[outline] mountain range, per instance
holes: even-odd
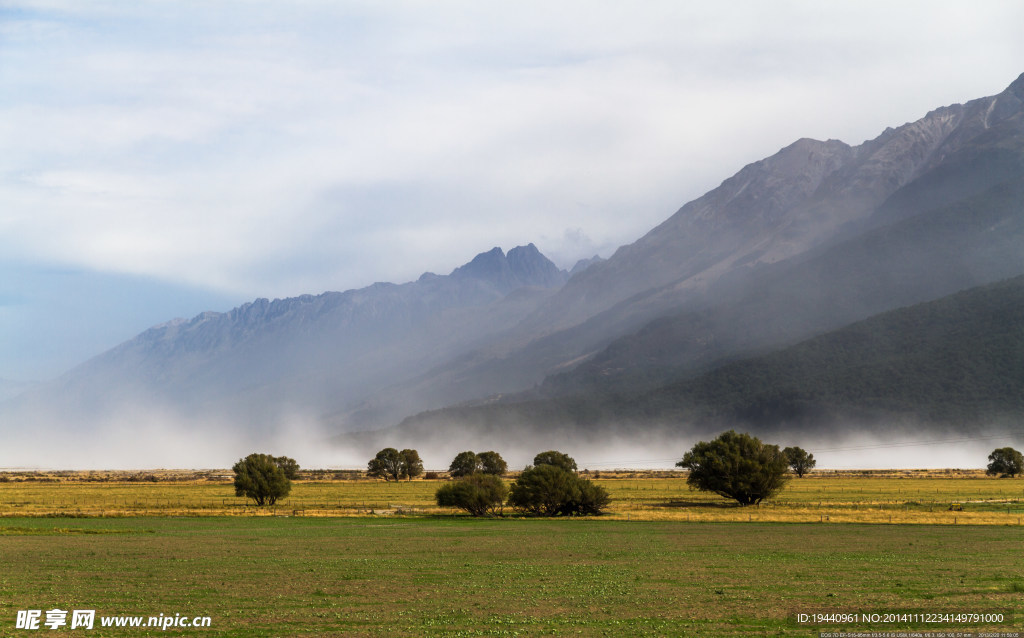
[[[568,272],[560,270],[533,245],[486,251],[447,275],[427,273],[414,282],[274,300],[260,299],[225,313],[207,313],[157,326],[49,382],[2,404],[0,416],[15,427],[39,414],[85,429],[129,406],[158,406],[185,419],[214,416],[227,430],[271,432],[298,416],[335,435],[336,445],[373,447],[401,436],[405,446],[483,428],[513,443],[526,432],[558,432],[564,441],[590,436],[595,426],[625,436],[645,436],[670,425],[675,433],[704,431],[732,420],[757,428],[829,429],[833,418],[850,417],[858,403],[849,394],[821,392],[778,405],[783,418],[744,418],[745,387],[781,396],[794,387],[816,387],[810,370],[853,387],[863,385],[842,357],[798,357],[809,377],[792,376],[793,352],[815,338],[843,340],[844,331],[876,316],[1024,274],[1024,74],[998,95],[940,108],[854,147],[839,141],[800,140],[746,167],[607,259],[588,260]],[[950,426],[949,410],[911,409],[920,398],[864,397],[863,407],[874,423],[892,417],[922,428]],[[894,327],[897,332],[948,321],[935,312]],[[1003,397],[983,414],[1019,414],[1021,406]],[[1010,298],[1020,281],[983,293]],[[960,311],[965,331],[985,329]],[[938,367],[909,368],[938,380]],[[789,379],[789,386],[762,383],[765,376]],[[734,394],[721,391],[721,382],[737,385]],[[1021,371],[972,365],[971,370]],[[1020,355],[1019,344],[1007,342],[1008,351]]]
[[[18,397],[12,404],[23,414],[47,412],[55,419],[99,420],[128,406],[156,406],[185,418],[215,417],[225,423],[242,423],[250,431],[271,431],[284,420],[299,414],[308,419],[340,418],[353,402],[362,402],[377,389],[410,378],[514,325],[569,278],[531,244],[503,252],[499,247],[480,254],[448,275],[425,273],[416,281],[403,284],[378,283],[363,289],[271,300],[259,299],[225,313],[205,312],[189,320],[177,319],[155,327],[73,369],[55,381]]]

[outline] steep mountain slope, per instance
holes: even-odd
[[[900,425],[912,426],[919,435],[930,430],[952,428],[961,432],[980,431],[995,426],[1019,424],[1024,410],[1024,275],[1012,279],[964,291],[933,301],[890,311],[766,355],[731,362],[696,377],[670,383],[651,391],[609,393],[598,391],[552,399],[458,407],[414,416],[386,436],[409,444],[438,438],[441,432],[513,446],[522,438],[554,430],[569,439],[582,440],[612,432],[641,439],[653,433],[705,433],[736,426],[761,433],[798,432],[845,434],[834,429],[847,427],[863,434],[876,429],[890,433]]]
[[[1013,198],[1024,175],[1024,74],[999,95],[938,109],[916,122],[883,132],[878,138],[854,147],[835,141],[800,140],[771,157],[748,166],[714,190],[687,205],[641,239],[576,276],[510,332],[485,348],[432,371],[401,391],[459,402],[488,394],[519,392],[602,354],[618,338],[641,331],[636,347],[656,358],[659,350],[671,352],[668,362],[651,361],[652,365],[687,365],[690,329],[682,322],[678,345],[662,320],[648,329],[643,326],[666,315],[706,316],[707,325],[719,326],[721,309],[727,303],[743,305],[761,318],[748,334],[734,321],[738,342],[716,337],[713,347],[688,365],[705,365],[714,359],[781,345],[902,304],[921,301],[1016,274],[1019,254],[1012,250],[1019,214]],[[986,256],[988,239],[999,243],[1008,263]],[[983,223],[1004,219],[1007,229],[987,234]],[[863,271],[855,290],[844,296],[838,293]],[[875,250],[889,250],[886,263],[879,262]],[[816,258],[829,269],[822,271],[807,263]],[[625,367],[612,361],[599,374]],[[787,285],[785,272],[805,285]]]
[[[901,305],[926,301],[968,287],[1024,273],[1024,179],[1004,184],[953,205],[933,210],[873,230],[809,256],[773,266],[753,276],[744,289],[702,309],[659,318],[632,335],[624,337],[568,373],[548,377],[540,391],[547,396],[624,387],[644,387],[671,377],[687,375],[725,359],[789,343]]]
[[[920,120],[886,132],[854,148],[838,141],[799,140],[770,158],[749,165],[705,195],[683,206],[678,212],[636,242],[619,249],[611,258],[572,280],[531,319],[557,327],[575,324],[641,292],[671,284],[677,293],[684,289],[704,289],[737,265],[772,263],[791,257],[855,228],[896,192],[929,173],[960,176],[935,193],[933,179],[919,187],[933,190],[932,206],[951,197],[963,198],[1007,179],[1008,173],[993,170],[999,160],[988,160],[1004,151],[1019,159],[1024,74],[1000,95],[937,109]]]
[[[86,421],[107,417],[128,405],[152,405],[182,413],[220,417],[253,430],[272,428],[295,414],[316,420],[326,413],[345,414],[347,403],[360,400],[377,387],[420,373],[520,320],[568,277],[531,245],[511,249],[507,255],[497,248],[478,256],[446,277],[426,272],[418,281],[400,285],[381,283],[362,289],[270,301],[262,298],[226,313],[204,313],[190,320],[176,320],[153,328],[90,361],[18,400],[23,414],[44,406],[48,411]]]

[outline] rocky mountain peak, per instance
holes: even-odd
[[[994,98],[994,102],[991,106],[987,124],[991,127],[993,118],[1000,122],[1017,117],[1017,126],[1020,126],[1020,117],[1024,109],[1024,73],[1003,92]]]
[[[508,252],[506,259],[513,274],[523,285],[550,288],[562,285],[566,279],[566,273],[558,269],[556,265],[544,256],[532,242],[525,246],[515,247]]]
[[[1024,72],[1006,89],[1006,92],[1014,95],[1024,102]]]
[[[500,247],[495,247],[488,251],[477,254],[471,261],[453,270],[450,276],[457,278],[472,278],[488,280],[502,279],[507,269],[507,263],[505,255]]]
[[[451,274],[453,279],[470,278],[484,281],[503,291],[507,291],[526,286],[536,286],[550,288],[559,286],[565,282],[566,273],[560,270],[538,250],[533,243],[523,246],[519,246],[510,250],[507,255],[498,247],[477,255],[468,263],[455,269]]]
[[[578,260],[570,270],[568,275],[572,276],[587,269],[588,268],[593,265],[605,261],[603,258],[596,254],[591,257]]]

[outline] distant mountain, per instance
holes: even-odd
[[[479,255],[447,276],[426,273],[415,282],[398,285],[381,282],[362,289],[274,300],[260,299],[225,313],[205,312],[189,320],[179,319],[154,327],[25,396],[15,407],[30,415],[37,408],[87,422],[113,414],[127,405],[152,405],[181,414],[220,418],[253,430],[272,429],[297,415],[316,422],[329,416],[334,426],[343,426],[356,408],[366,410],[365,398],[383,387],[423,372],[516,323],[565,282],[567,276],[531,244],[503,252],[499,247]],[[385,408],[389,419],[401,418],[407,407],[394,400]]]
[[[750,361],[881,313],[1024,274],[1024,74],[998,95],[940,108],[855,147],[839,141],[798,140],[772,156],[750,164],[606,260],[583,261],[569,273],[559,270],[532,245],[482,253],[445,276],[427,273],[414,282],[270,301],[262,298],[226,313],[208,313],[158,326],[3,406],[0,419],[26,428],[45,415],[62,424],[101,423],[115,414],[167,413],[209,424],[210,431],[266,432],[297,422],[314,424],[334,433],[367,430],[357,438],[368,446],[399,436],[433,438],[440,446],[467,445],[445,423],[515,442],[544,432],[546,445],[589,435],[599,424],[630,442],[661,427],[662,418],[692,418],[694,428],[713,426],[721,414],[743,419],[746,387],[775,397],[772,385],[745,377],[730,404],[686,385],[733,363],[756,369]],[[849,415],[854,404],[834,393],[792,422],[808,428],[816,409]],[[923,405],[919,413],[939,426],[954,409]],[[380,431],[414,413],[455,406],[408,420],[401,428]],[[921,384],[941,381],[939,368],[907,368],[928,371]],[[877,404],[886,414],[900,411],[898,399]],[[837,369],[835,378],[857,385],[855,374]],[[766,429],[782,422],[752,420]]]
[[[560,270],[531,243],[526,246],[514,248],[505,255],[500,248],[496,247],[489,251],[478,255],[468,263],[455,269],[448,277],[453,281],[476,281],[490,283],[498,293],[504,294],[523,287],[560,288],[567,279],[566,273]]]
[[[569,271],[569,277],[573,276],[595,264],[605,261],[598,255],[594,255],[593,257],[579,260],[576,263]]]
[[[639,439],[652,432],[699,433],[737,427],[763,434],[805,432],[822,435],[822,428],[836,428],[835,435],[884,431],[891,434],[898,427],[954,429],[962,433],[1019,425],[1024,409],[1024,275],[1009,280],[961,292],[933,301],[890,311],[763,356],[738,360],[691,378],[668,383],[650,391],[593,392],[551,399],[454,407],[415,416],[385,435],[411,443],[436,438],[441,431],[513,447],[521,437],[555,429],[583,441],[599,432],[631,433]]]

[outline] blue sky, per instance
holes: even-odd
[[[1024,70],[1024,4],[1017,2],[647,2],[629,6],[620,2],[237,2],[0,1],[0,379],[47,379],[156,323],[208,309],[223,311],[256,297],[281,297],[415,279],[422,271],[448,272],[480,251],[532,242],[562,266],[632,241],[729,175],[801,137],[836,138],[855,144],[945,104],[998,93]]]

